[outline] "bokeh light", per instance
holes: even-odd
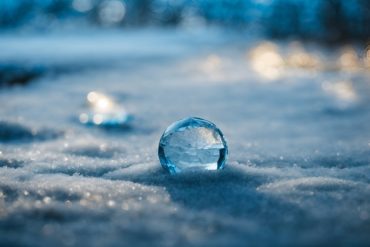
[[[110,97],[100,92],[95,91],[91,91],[86,95],[86,100],[90,109],[89,111],[81,113],[79,116],[79,120],[81,123],[86,125],[107,126],[113,127],[127,125],[132,119],[132,115],[128,113],[122,105],[117,103]]]
[[[95,111],[104,112],[108,112],[112,110],[112,108],[116,107],[115,104],[112,99],[107,96],[103,94],[98,92],[93,91],[89,93],[88,92],[87,99],[88,102]]]
[[[287,58],[286,62],[288,66],[297,68],[308,69],[316,69],[320,67],[321,63],[320,59],[316,56],[309,53],[303,48],[301,44],[297,42],[294,42],[289,45],[289,49],[291,50],[290,54]]]
[[[263,42],[255,48],[249,53],[249,57],[251,62],[252,67],[258,74],[267,79],[277,79],[282,74],[282,70],[284,65],[284,61],[282,57],[278,51],[278,47],[274,44],[270,42]]]
[[[340,100],[350,102],[355,101],[358,97],[356,92],[351,81],[337,81],[335,82],[324,82],[322,85],[323,90],[330,95],[334,96],[335,97]]]
[[[118,0],[106,0],[101,4],[99,12],[99,17],[102,23],[108,25],[112,25],[118,23],[123,20],[124,17],[126,13],[126,9],[125,5],[122,1]]]
[[[360,61],[360,60],[357,53],[353,47],[349,46],[348,46],[346,47],[345,47],[341,50],[340,55],[338,60],[338,64],[339,68],[343,70],[347,70],[352,71],[357,69],[361,66]]]

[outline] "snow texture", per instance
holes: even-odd
[[[47,68],[43,74],[25,86],[2,87],[0,94],[0,246],[308,246],[369,246],[370,239],[370,88],[368,71],[286,69],[276,78],[264,78],[253,70],[247,52],[262,40],[215,30],[199,31],[152,30],[117,32],[113,31],[40,35],[14,34],[2,35],[0,39],[0,63],[29,68]],[[212,121],[222,130],[229,144],[229,160],[224,170],[189,174],[169,175],[161,168],[157,155],[159,137],[170,123],[188,116],[198,116]],[[78,115],[86,110],[85,97],[89,91],[99,91],[111,96],[136,117],[128,128],[108,128],[88,127],[79,123]],[[331,53],[312,45],[312,51],[326,55]],[[337,87],[337,81],[351,81],[344,87]],[[289,47],[282,43],[281,48],[289,51]],[[331,83],[329,88],[322,83]]]

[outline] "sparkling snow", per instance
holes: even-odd
[[[240,35],[209,30],[204,32],[153,30],[139,31],[37,35],[17,34],[2,34],[0,40],[0,64],[10,64],[21,67],[43,68],[43,74],[27,85],[0,88],[0,246],[227,246],[366,245],[370,243],[370,99],[369,69],[360,68],[355,70],[340,67],[331,61],[322,61],[327,64],[335,64],[333,69],[284,67],[279,56],[286,56],[290,48],[281,42],[281,55],[271,55],[272,49],[262,56],[275,59],[254,70],[255,59],[247,54],[262,41]],[[170,123],[188,116],[198,116],[214,122],[223,132],[229,144],[229,160],[223,171],[170,176],[161,168],[157,155],[159,137]],[[102,92],[112,97],[135,116],[130,126],[123,128],[104,128],[83,126],[79,121],[79,114],[86,111],[85,98],[90,91]],[[309,49],[324,57],[326,51],[312,45]]]

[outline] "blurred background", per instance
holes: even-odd
[[[252,68],[260,74],[269,70],[267,77],[275,77],[277,69],[281,72],[282,67],[333,70],[369,68],[370,6],[369,1],[363,0],[344,1],[340,0],[224,0],[213,1],[209,0],[103,0],[2,0],[0,4],[0,31],[3,36],[16,35],[36,35],[62,33],[78,34],[87,33],[109,38],[108,32],[122,33],[137,30],[157,30],[158,34],[164,30],[168,34],[196,32],[203,32],[203,37],[218,29],[219,37],[214,37],[213,42],[228,42],[225,37],[238,37],[240,43],[244,41],[248,60],[252,62]],[[20,68],[13,67],[3,50],[0,67],[0,85],[23,84],[37,76],[46,67],[38,62],[38,66],[24,58],[28,63]],[[152,32],[146,39],[160,36]],[[213,56],[213,62],[217,63],[217,56]],[[231,41],[229,47],[236,46]],[[35,46],[28,50],[36,50]],[[22,71],[27,75],[21,75]]]
[[[176,27],[180,26],[193,27],[214,25],[237,30],[248,30],[276,38],[296,38],[329,42],[368,41],[370,34],[370,2],[365,0],[355,0],[351,1],[339,0],[305,0],[301,1],[291,0],[151,0],[25,0],[2,0],[0,4],[0,27],[4,30],[19,30],[54,31],[60,29],[79,29],[88,27],[103,28],[113,27],[122,28],[137,28],[149,26],[169,26]]]

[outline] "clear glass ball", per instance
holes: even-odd
[[[158,151],[159,159],[162,167],[172,174],[188,171],[211,170],[217,170],[222,169],[225,165],[228,153],[228,147],[222,132],[218,129],[216,125],[207,120],[195,117],[190,117],[173,123],[167,128],[160,139]]]

